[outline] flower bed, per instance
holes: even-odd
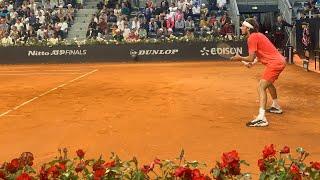
[[[120,44],[125,44],[146,43],[160,43],[167,42],[165,43],[180,42],[200,42],[221,41],[221,42],[228,41],[243,41],[245,37],[241,36],[240,37],[232,36],[213,36],[194,38],[190,39],[185,37],[177,37],[173,36],[175,37],[167,37],[163,39],[150,38],[144,39],[140,39],[133,41],[119,41],[111,39],[112,40],[98,39],[77,39],[67,40],[65,39],[61,41],[57,41],[53,39],[43,40],[34,40],[22,41],[18,41],[14,44],[10,44],[2,43],[1,42],[0,47],[15,46],[51,46],[72,45],[79,45],[77,46],[84,45],[99,45]]]
[[[101,156],[97,159],[86,159],[84,151],[80,149],[76,151],[77,157],[72,159],[68,157],[68,153],[67,149],[59,150],[59,157],[49,162],[42,165],[39,171],[35,171],[32,167],[34,158],[32,153],[28,152],[22,153],[20,157],[13,159],[9,162],[3,163],[0,169],[0,179],[10,179],[24,180],[39,179],[43,180],[52,179],[91,179],[98,180],[107,179],[114,180],[118,179],[139,180],[150,179],[161,180],[204,180],[215,179],[219,180],[230,179],[251,179],[250,173],[243,173],[241,170],[243,165],[250,166],[245,161],[240,159],[238,152],[234,150],[222,154],[221,161],[217,161],[215,166],[211,170],[209,174],[204,174],[202,170],[207,165],[194,161],[185,161],[183,149],[178,159],[172,160],[161,160],[157,158],[153,160],[150,164],[140,165],[135,157],[127,161],[122,161],[116,154],[112,153],[110,159],[104,160]],[[294,180],[305,179],[320,180],[320,162],[311,162],[308,164],[304,163],[309,154],[302,148],[296,148],[296,156],[294,156],[289,147],[286,146],[281,150],[277,152],[273,144],[265,146],[262,152],[262,158],[258,160],[257,164],[260,171],[260,179],[265,179]]]

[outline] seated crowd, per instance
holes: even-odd
[[[301,19],[316,17],[320,17],[320,0],[316,0],[298,1],[297,0],[295,1],[291,0],[291,1],[293,8],[293,14],[294,18],[298,20]]]
[[[66,38],[69,28],[72,24],[74,20],[75,11],[74,7],[77,6],[73,0],[68,0],[60,1],[60,4],[58,4],[59,1],[50,0],[45,0],[41,3],[37,3],[33,0],[0,0],[0,43],[8,45],[13,44],[25,44],[28,42],[32,42],[45,40],[56,41]]]
[[[201,36],[230,36],[234,35],[234,27],[231,23],[231,19],[226,12],[226,4],[214,1],[210,4],[199,4],[199,1],[185,0],[179,0],[175,3],[168,4],[170,3],[166,0],[162,0],[159,4],[154,4],[152,1],[148,0],[143,8],[135,11],[128,0],[124,1],[119,4],[118,1],[109,0],[106,4],[102,1],[97,4],[99,11],[95,14],[94,14],[88,27],[87,35],[87,39],[127,41],[135,41],[148,38],[152,38],[161,39],[173,37],[185,37],[189,39]]]

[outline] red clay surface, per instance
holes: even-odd
[[[241,158],[246,160],[252,165],[244,170],[258,173],[257,163],[264,145],[274,143],[277,148],[287,145],[293,148],[301,146],[311,153],[311,157],[307,161],[320,160],[320,76],[316,73],[306,72],[300,67],[289,64],[275,84],[278,89],[279,100],[285,112],[281,115],[266,115],[271,125],[265,128],[246,128],[245,123],[253,118],[258,110],[258,99],[256,87],[263,69],[263,65],[257,65],[250,70],[235,62],[186,62],[180,63],[109,64],[36,65],[20,65],[0,66],[0,114],[12,109],[12,111],[0,117],[0,140],[1,144],[0,162],[6,161],[19,156],[21,152],[30,151],[34,153],[37,164],[44,162],[56,156],[58,148],[67,147],[72,154],[79,148],[84,149],[89,157],[98,157],[101,153],[105,157],[109,157],[110,152],[116,152],[123,159],[128,159],[135,155],[143,162],[151,161],[155,157],[163,159],[174,159],[179,155],[180,149],[184,148],[188,160],[198,160],[212,166],[216,160],[220,160],[221,153],[235,149],[239,151]],[[39,95],[64,83],[63,87],[56,89],[24,105],[19,107],[23,103]],[[69,81],[96,69],[99,70],[72,82]]]

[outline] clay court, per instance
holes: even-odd
[[[293,148],[301,146],[311,153],[311,157],[307,161],[320,160],[320,74],[305,71],[300,67],[289,64],[276,83],[284,114],[280,115],[267,115],[270,127],[260,128],[246,128],[245,123],[253,118],[258,110],[257,84],[263,69],[262,65],[249,69],[236,62],[183,62],[179,63],[89,64],[33,65],[12,65],[0,66],[0,139],[1,145],[0,162],[7,161],[25,151],[30,151],[34,153],[37,163],[44,162],[56,156],[58,148],[67,147],[72,154],[79,148],[84,149],[89,157],[98,157],[101,153],[107,157],[111,151],[116,152],[124,160],[136,155],[140,161],[147,162],[156,157],[163,159],[178,157],[181,148],[185,149],[187,159],[203,161],[212,167],[216,160],[220,160],[221,153],[235,149],[240,153],[240,157],[248,161],[252,165],[244,170],[257,173],[257,161],[265,144],[275,143],[277,148],[287,145]]]

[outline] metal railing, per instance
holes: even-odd
[[[237,0],[230,0],[230,9],[229,13],[233,23],[235,27],[235,32],[238,37],[240,34],[240,15],[237,3]]]
[[[242,4],[255,5],[274,5],[278,4],[278,0],[238,0],[238,4],[244,5]],[[234,0],[229,1],[231,2]]]

